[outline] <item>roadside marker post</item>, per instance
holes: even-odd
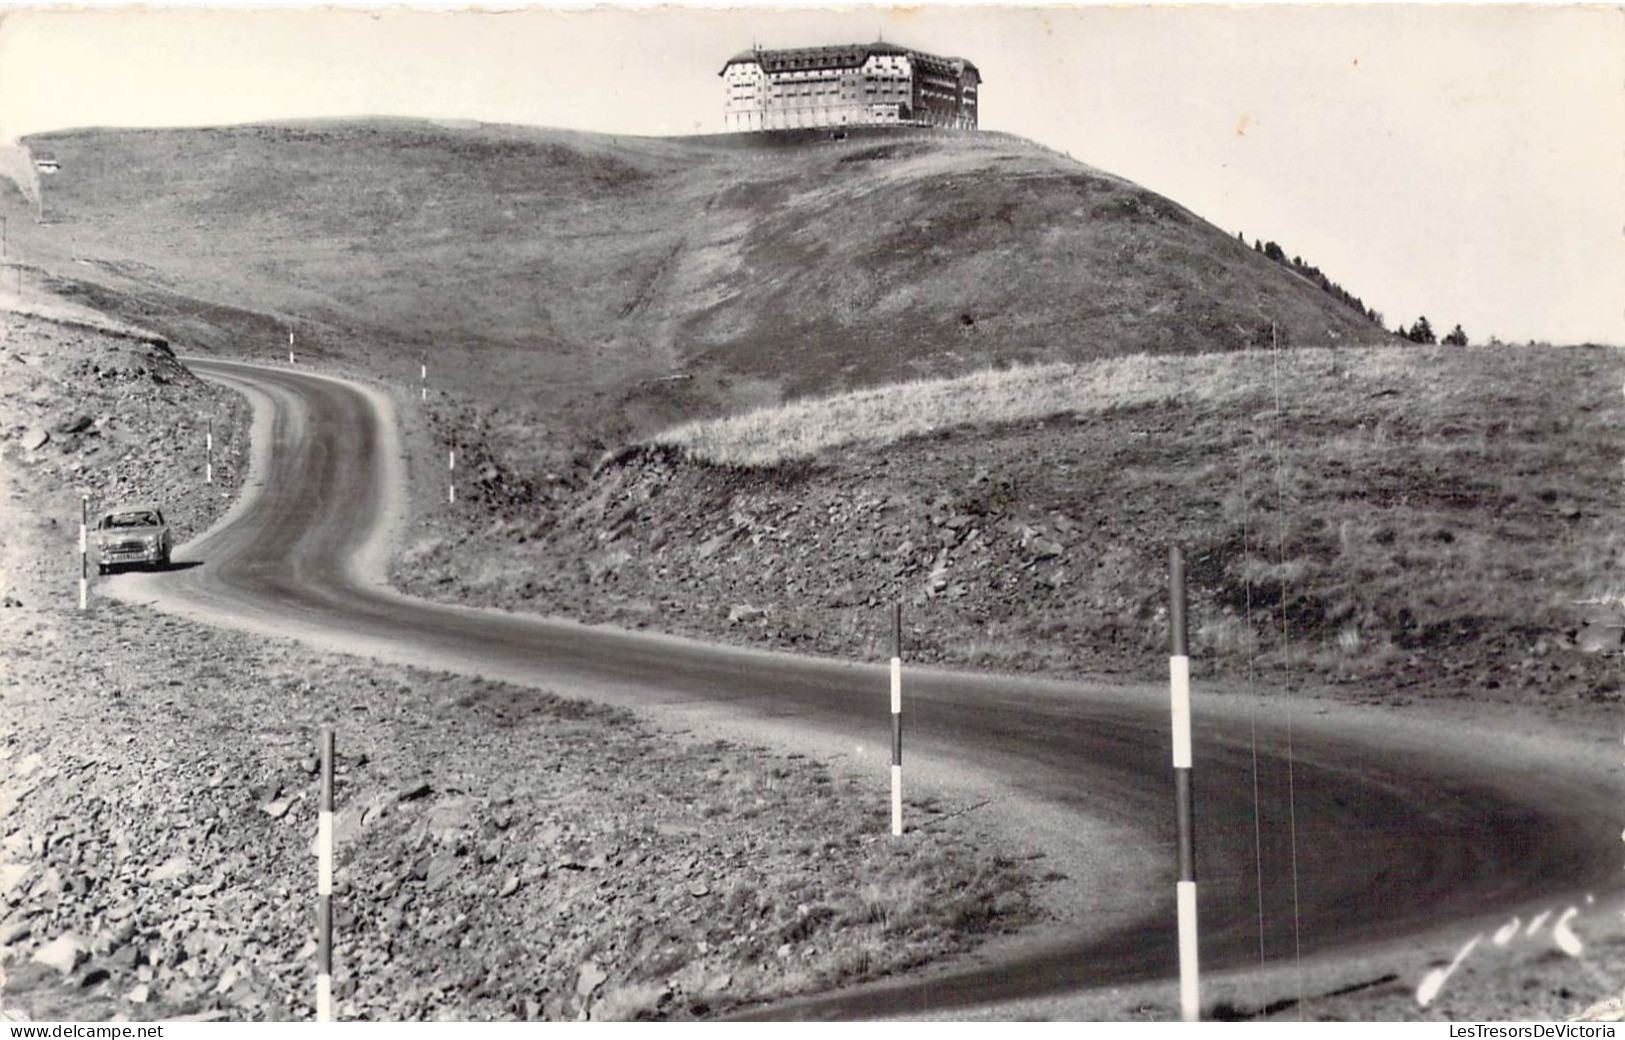
[[[81,496],[81,523],[79,527],[79,552],[81,568],[78,591],[79,595],[79,610],[87,610],[88,603],[88,496]]]
[[[331,727],[321,730],[321,781],[318,824],[318,891],[317,924],[318,934],[317,1021],[332,1022],[332,920],[333,826],[333,787],[334,733]]]
[[[426,401],[427,393],[427,375],[426,354],[420,357],[420,400]]]
[[[294,343],[294,331],[290,328],[288,332],[288,362],[291,366],[295,364]]]
[[[212,418],[208,421],[206,436],[206,461],[205,480],[206,484],[212,484],[212,465],[213,449],[212,426]]]
[[[901,604],[899,600],[893,606],[893,653],[890,664],[891,711],[892,731],[891,798],[891,832],[894,837],[903,834],[902,811],[902,774],[901,639]]]
[[[448,454],[448,470],[449,474],[448,483],[448,504],[455,503],[455,451],[451,450]]]
[[[1181,1016],[1184,1022],[1199,1020],[1199,983],[1197,905],[1191,783],[1191,728],[1186,586],[1182,550],[1175,546],[1170,553],[1170,620],[1171,636],[1170,681],[1174,772],[1177,813],[1179,879],[1176,885]]]

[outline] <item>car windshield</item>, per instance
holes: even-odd
[[[138,511],[107,515],[102,524],[103,529],[112,529],[154,526],[160,526],[162,522],[158,513],[151,511]]]

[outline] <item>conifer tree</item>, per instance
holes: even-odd
[[[1437,342],[1436,336],[1426,316],[1421,316],[1410,328],[1405,334],[1410,341],[1420,344],[1433,344]]]

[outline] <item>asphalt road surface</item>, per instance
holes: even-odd
[[[392,518],[400,513],[402,464],[392,418],[379,394],[289,369],[193,360],[195,371],[244,391],[257,402],[256,464],[248,494],[220,524],[176,555],[202,565],[132,580],[121,593],[209,620],[282,632],[368,654],[409,647],[415,659],[626,703],[704,707],[778,728],[792,742],[797,732],[831,734],[879,749],[890,747],[884,667],[725,648],[666,637],[409,600],[382,584]],[[1501,913],[1615,883],[1620,868],[1612,796],[1601,783],[1553,769],[1534,773],[1412,742],[1384,748],[1360,732],[1300,718],[1292,729],[1289,759],[1281,711],[1260,717],[1203,709],[1198,683],[1194,758],[1203,968],[1235,967],[1398,939],[1452,920]],[[1079,921],[1076,933],[1012,948],[1003,960],[769,1008],[768,1015],[857,1018],[916,1013],[1175,975],[1173,792],[1167,700],[1145,691],[940,672],[909,672],[905,709],[908,754],[964,765],[1001,788],[1079,815],[1133,828],[1150,848],[1166,850],[1164,877],[1148,879],[1112,928]]]

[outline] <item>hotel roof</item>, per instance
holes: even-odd
[[[975,73],[980,80],[980,73],[973,64],[961,58],[938,56],[881,41],[869,44],[852,44],[784,49],[752,49],[739,52],[728,60],[717,75],[722,75],[732,64],[757,63],[767,72],[780,72],[803,68],[859,68],[872,56],[885,56],[890,55],[931,58],[958,65]]]

